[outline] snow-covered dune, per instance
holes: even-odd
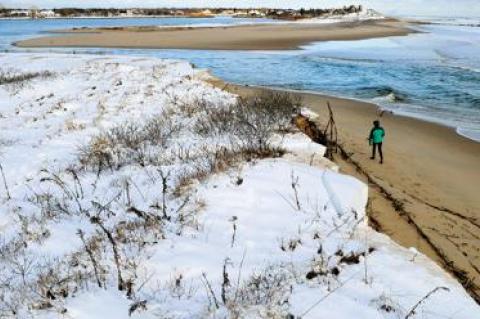
[[[355,179],[338,173],[333,164],[323,158],[324,147],[314,143],[290,126],[288,98],[277,97],[279,109],[262,109],[262,104],[238,104],[235,96],[213,87],[203,80],[205,73],[185,62],[137,57],[26,53],[0,55],[0,161],[2,168],[0,195],[0,318],[284,318],[475,318],[480,316],[480,309],[457,282],[434,263],[414,250],[400,247],[368,226],[366,219],[367,186]]]

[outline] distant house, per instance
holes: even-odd
[[[249,10],[248,13],[249,16],[256,17],[262,17],[266,15],[262,12],[258,10]]]
[[[233,15],[234,17],[243,18],[247,17],[249,16],[248,11],[249,10],[241,9],[237,9]]]
[[[32,17],[30,18],[35,19],[39,17],[38,14],[39,16],[39,11],[40,11],[36,6],[32,6],[28,11],[29,11],[29,17]]]
[[[128,9],[127,11],[127,15],[129,16],[142,15],[144,14],[143,10],[142,10],[138,8],[134,8],[132,9]]]
[[[235,13],[235,11],[233,10],[223,10],[221,13],[221,15],[230,16],[234,15]]]
[[[191,12],[188,14],[190,17],[205,18],[210,17],[214,17],[213,13],[208,9],[206,9],[200,12]]]
[[[30,15],[30,11],[28,10],[13,10],[10,12],[10,16],[15,17],[29,17]]]
[[[52,10],[39,10],[41,11],[37,12],[37,17],[40,18],[51,18],[56,16],[55,12]]]

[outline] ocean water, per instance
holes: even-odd
[[[186,59],[194,63],[197,67],[210,69],[213,74],[226,80],[242,84],[261,85],[300,90],[305,90],[371,101],[399,114],[421,118],[457,128],[458,133],[480,142],[480,29],[476,21],[468,20],[436,19],[434,24],[416,26],[419,32],[408,36],[354,41],[338,41],[315,43],[298,50],[274,52],[183,50],[74,49],[75,52],[89,53],[130,54]],[[14,41],[35,36],[49,30],[86,26],[220,24],[255,23],[259,20],[223,18],[203,19],[168,18],[134,18],[130,19],[65,19],[43,20],[0,20],[0,49],[21,50],[10,45]],[[52,49],[48,51],[72,52],[72,49]]]

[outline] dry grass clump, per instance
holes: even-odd
[[[19,73],[18,71],[12,70],[0,70],[0,85],[17,83],[27,81],[36,78],[46,78],[51,77],[55,75],[55,73],[49,71],[33,72]]]
[[[271,265],[258,272],[254,273],[244,280],[239,277],[233,279],[227,268],[231,264],[228,258],[224,261],[223,272],[223,281],[221,286],[220,299],[216,296],[214,291],[210,290],[212,305],[216,308],[225,307],[229,314],[229,318],[243,318],[247,317],[266,318],[289,318],[289,301],[292,291],[292,286],[295,281],[295,275],[284,265]],[[204,273],[204,280],[207,281],[206,276]]]
[[[260,122],[276,131],[289,131],[292,126],[292,119],[294,115],[298,113],[302,102],[300,97],[284,92],[263,91],[257,95],[246,99],[240,99],[237,106],[239,109],[241,114],[246,122],[253,124]]]
[[[205,108],[206,116],[199,119],[196,123],[194,129],[197,134],[206,137],[216,137],[229,136],[234,144],[239,146],[251,152],[260,154],[265,153],[263,157],[269,156],[270,140],[275,133],[283,133],[292,129],[292,121],[293,117],[299,110],[301,103],[300,99],[290,94],[270,91],[265,91],[255,96],[247,98],[239,98],[236,104],[228,107],[220,108]]]
[[[251,306],[255,305],[256,306],[260,305],[272,307],[282,307],[287,304],[291,293],[293,275],[283,267],[275,266],[269,266],[261,272],[253,275],[247,280],[246,280],[237,293],[238,301],[241,304]]]
[[[193,126],[181,124],[175,121],[175,116],[170,109],[150,120],[144,125],[130,122],[114,127],[94,137],[87,146],[80,149],[80,161],[83,166],[100,171],[107,168],[112,169],[118,169],[123,166],[133,164],[144,166],[151,164],[157,165],[162,157],[176,158],[184,162],[194,157],[211,158],[209,166],[217,166],[222,163],[229,162],[226,158],[241,157],[245,160],[250,160],[256,158],[277,157],[283,155],[283,150],[272,146],[270,140],[274,134],[281,133],[292,129],[292,119],[301,102],[290,94],[282,93],[265,92],[247,99],[238,99],[237,104],[219,107],[204,101],[194,103],[195,112],[188,112],[192,117]],[[167,150],[169,143],[177,133],[181,134],[182,130],[191,135],[192,131],[204,140],[199,144],[218,143],[220,147],[191,151],[186,147],[179,147]],[[209,172],[218,171],[210,168]],[[194,135],[191,139],[198,139]],[[184,107],[178,110],[183,112]]]
[[[152,162],[157,163],[158,152],[166,148],[167,144],[180,129],[179,125],[174,123],[168,119],[166,114],[162,113],[157,117],[151,119],[144,125],[140,125],[132,122],[128,122],[110,129],[92,138],[90,142],[87,146],[80,149],[80,162],[83,166],[98,170],[99,172],[105,168],[116,169],[129,164],[136,164],[144,166]]]

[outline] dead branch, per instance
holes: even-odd
[[[77,232],[77,233],[81,240],[88,255],[93,267],[96,280],[99,287],[102,288],[102,284],[99,275],[98,269],[98,265],[90,246],[87,243],[84,237],[84,233],[80,228]]]
[[[11,197],[8,186],[4,172],[2,164],[0,162],[0,170],[2,177],[6,193],[8,201],[9,199],[10,201]]]
[[[120,261],[120,256],[118,250],[117,244],[113,236],[111,231],[110,231],[105,227],[100,219],[101,218],[91,218],[92,223],[93,223],[99,226],[102,231],[103,231],[110,243],[112,247],[114,258],[114,260],[117,270],[118,290],[123,291],[125,288],[125,284],[122,275]]]
[[[202,273],[202,276],[205,282],[205,287],[206,285],[207,290],[210,294],[211,295],[215,305],[216,309],[219,309],[219,306],[218,301],[214,292],[207,278],[205,273]]]
[[[223,266],[223,280],[221,290],[221,295],[222,301],[225,305],[227,302],[227,296],[226,298],[227,291],[227,287],[231,286],[230,285],[230,280],[228,275],[227,266],[229,262],[229,257],[225,258]]]
[[[417,308],[419,306],[424,302],[432,295],[437,292],[441,290],[450,291],[449,288],[440,286],[433,289],[429,292],[415,304],[407,314],[405,317],[405,319],[411,318],[414,314],[415,316],[415,311]]]
[[[233,229],[231,243],[231,247],[233,247],[235,242],[237,226],[236,224],[237,218],[238,220],[237,216],[231,216],[233,217],[229,220],[233,223],[232,224]]]
[[[299,200],[298,191],[298,185],[299,179],[298,175],[297,177],[294,176],[294,172],[292,170],[291,175],[291,186],[294,193],[295,203],[297,210],[300,211],[301,209],[301,205]]]

